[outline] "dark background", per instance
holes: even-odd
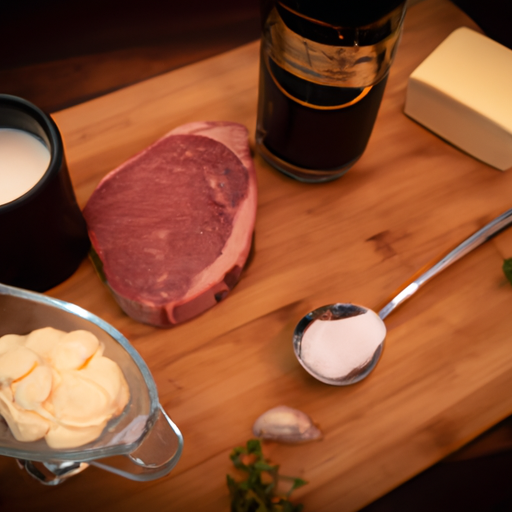
[[[89,0],[85,2],[75,2],[68,0],[4,0],[0,8],[0,92],[14,94],[25,98],[47,111],[52,112],[222,52],[257,39],[260,33],[259,0],[142,0]],[[452,0],[477,22],[487,35],[512,49],[512,0]]]
[[[85,3],[66,0],[9,0],[0,6],[0,92],[18,95],[36,104],[44,110],[52,112],[119,88],[225,51],[259,38],[259,0],[166,0],[89,0]]]

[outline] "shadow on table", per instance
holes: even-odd
[[[435,465],[363,509],[359,512],[512,512],[512,418],[508,418],[448,458]]]

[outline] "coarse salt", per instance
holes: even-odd
[[[367,310],[362,314],[347,318],[328,320],[322,320],[318,319],[312,322],[306,330],[303,336],[301,346],[301,358],[304,364],[315,373],[329,379],[340,379],[347,376],[355,369],[362,367],[371,360],[379,346],[384,341],[386,334],[386,328],[384,323],[376,313],[371,310]]]

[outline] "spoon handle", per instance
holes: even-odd
[[[415,293],[421,286],[443,270],[491,238],[499,232],[512,224],[512,208],[493,220],[485,226],[466,239],[440,260],[399,292],[393,299],[380,310],[379,317],[383,320],[396,308]]]

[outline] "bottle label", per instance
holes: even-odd
[[[372,86],[361,88],[337,87],[311,82],[293,74],[282,68],[268,56],[263,56],[267,71],[278,89],[286,96],[292,100],[304,106],[320,110],[335,110],[351,106],[363,99],[371,90]]]
[[[262,36],[263,54],[267,56],[270,64],[269,70],[280,84],[278,68],[298,78],[314,84],[339,88],[349,88],[359,90],[356,96],[364,90],[380,81],[387,73],[391,65],[401,34],[400,27],[403,14],[403,8],[396,8],[385,20],[387,29],[384,33],[380,24],[377,28],[369,27],[346,29],[328,26],[324,23],[305,18],[279,3],[279,9],[274,6],[266,20]],[[321,29],[336,33],[344,45],[325,44],[299,34],[289,28],[290,20],[298,20],[310,25],[317,26]],[[378,37],[368,37],[375,33],[383,34],[383,38],[375,42]],[[287,26],[280,13],[289,18]],[[365,42],[373,40],[373,44],[360,44]],[[297,100],[304,101],[299,96]],[[350,38],[346,33],[350,31]]]

